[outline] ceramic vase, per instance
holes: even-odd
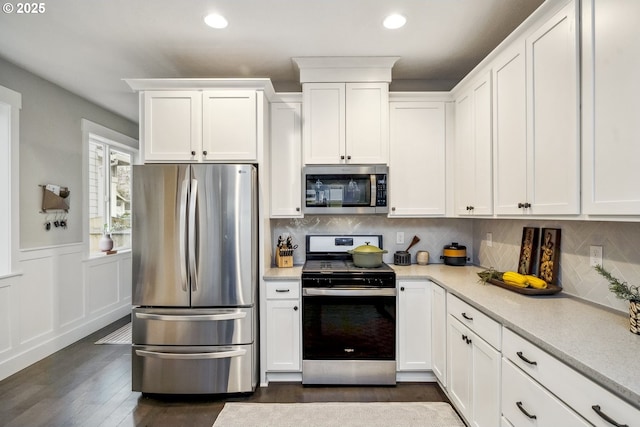
[[[106,252],[112,250],[114,244],[112,239],[109,233],[105,233],[100,239],[98,245],[100,250],[104,252]]]

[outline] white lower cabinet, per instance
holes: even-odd
[[[494,328],[500,329],[499,324],[487,318],[457,298],[449,294],[447,298],[447,389],[451,400],[461,414],[472,427],[491,427],[500,425],[500,366],[501,354],[499,350],[493,347],[478,334],[479,327],[474,333],[474,322],[478,321],[479,326],[492,324]],[[468,324],[463,324],[458,316],[462,316]]]
[[[272,372],[301,372],[301,318],[300,281],[266,281],[266,289],[266,370]]]
[[[502,361],[502,411],[504,416],[514,427],[527,426],[570,427],[574,426],[579,427],[591,425],[582,418],[543,387],[506,359]]]
[[[446,388],[447,382],[446,374],[447,334],[446,290],[432,282],[431,287],[431,329],[432,351],[431,355],[432,361],[432,371],[440,383]]]
[[[535,425],[594,425],[600,427],[609,427],[617,425],[625,425],[630,426],[637,425],[640,418],[640,411],[611,393],[522,337],[505,328],[503,332],[503,357],[512,366],[536,384],[555,396],[574,411],[586,419],[590,424],[539,423]],[[503,411],[506,415],[505,398],[509,396],[505,391],[505,387],[510,387],[508,378],[504,378],[503,372]],[[530,424],[520,424],[508,417],[514,426]]]
[[[431,314],[429,309],[431,305],[431,290],[432,282],[425,280],[400,280],[398,284],[398,353],[398,371],[425,371],[431,369]]]

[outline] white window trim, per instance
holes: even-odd
[[[90,253],[89,230],[89,171],[88,163],[89,161],[89,143],[92,138],[97,140],[104,139],[113,147],[128,152],[132,157],[132,164],[139,164],[139,145],[138,140],[125,135],[101,125],[86,119],[81,119],[81,125],[83,144],[83,210],[82,214],[83,224],[83,242],[84,252],[87,257],[96,257],[100,255]]]
[[[4,227],[0,237],[9,236],[3,244],[8,245],[0,249],[2,256],[7,258],[7,272],[4,266],[0,268],[0,278],[17,274],[19,259],[19,232],[20,228],[19,217],[19,119],[22,104],[21,94],[5,87],[0,85],[0,103],[9,107],[10,122],[8,135],[2,135],[0,138],[8,138],[8,144],[2,144],[0,148],[0,171],[5,174],[0,179],[0,188],[4,195],[8,194],[9,209],[0,213],[0,227]]]

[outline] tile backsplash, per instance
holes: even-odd
[[[279,235],[290,236],[299,247],[294,253],[294,264],[302,264],[305,260],[305,235],[310,234],[383,234],[383,247],[389,251],[383,258],[386,263],[393,263],[393,253],[398,250],[405,250],[415,234],[421,241],[411,249],[412,260],[415,264],[415,251],[425,250],[430,253],[429,263],[440,263],[443,246],[456,242],[467,247],[467,255],[474,264],[486,267],[493,267],[500,271],[513,270],[517,267],[523,227],[558,228],[562,230],[560,250],[559,283],[563,288],[563,292],[620,311],[628,311],[628,302],[617,299],[608,289],[608,283],[589,264],[589,250],[591,245],[603,246],[603,266],[618,278],[631,284],[640,284],[640,226],[636,223],[584,221],[555,221],[443,218],[421,218],[391,219],[381,215],[308,215],[303,218],[275,219],[271,221],[273,247]],[[405,244],[396,244],[396,232],[404,232]],[[492,246],[487,246],[486,233],[492,234]]]

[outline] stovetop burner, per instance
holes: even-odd
[[[383,263],[378,267],[359,267],[354,264],[352,260],[307,260],[302,269],[302,273],[319,273],[323,274],[336,273],[351,273],[358,274],[369,273],[373,274],[391,272],[395,271],[387,264]]]

